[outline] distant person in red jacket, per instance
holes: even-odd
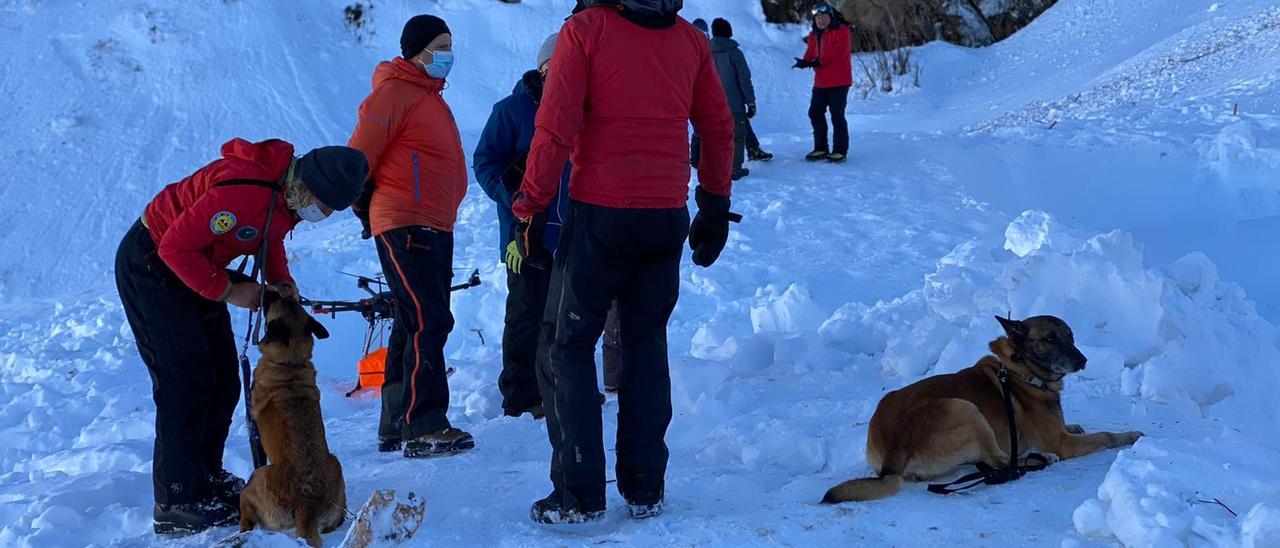
[[[248,309],[257,308],[262,287],[246,275],[225,269],[232,260],[257,253],[266,239],[265,279],[279,294],[296,297],[298,293],[287,263],[283,239],[301,220],[318,221],[353,204],[369,171],[363,153],[346,147],[323,147],[294,160],[294,146],[280,139],[253,143],[235,138],[222,146],[222,157],[160,192],[123,238],[116,255],[115,278],[126,316],[142,358],[151,375],[156,412],[156,435],[153,458],[154,528],[157,534],[194,532],[238,521],[238,499],[245,482],[222,469],[223,450],[240,391],[236,346],[226,303]]]
[[[617,299],[622,362],[618,386],[617,485],[634,519],[657,516],[662,509],[668,451],[663,438],[672,417],[666,326],[678,298],[680,262],[687,236],[696,265],[710,266],[720,254],[728,235],[734,123],[704,33],[677,16],[681,0],[587,0],[586,8],[567,20],[558,38],[547,77],[522,187],[513,203],[518,241],[525,256],[537,247],[565,162],[573,158],[569,190],[571,202],[554,263],[539,358],[539,380],[553,453],[551,465],[552,494],[532,505],[531,518],[538,523],[577,523],[602,519],[605,508],[605,455],[594,355],[612,301]],[[687,207],[690,173],[687,123],[691,122],[703,140],[696,195],[699,212],[691,227]]]
[[[358,123],[347,145],[365,152],[372,170],[365,201],[356,204],[356,212],[366,224],[367,234],[376,238],[378,255],[396,306],[387,355],[377,447],[384,452],[402,451],[404,458],[421,458],[451,454],[475,448],[472,434],[453,427],[447,417],[450,397],[444,348],[454,324],[449,295],[453,268],[454,226],[468,183],[466,162],[454,116],[442,94],[453,63],[452,36],[444,20],[431,15],[419,15],[407,20],[401,35],[401,56],[379,64],[373,75],[373,90],[360,106]]]
[[[814,132],[814,150],[805,157],[807,161],[825,160],[839,164],[846,160],[849,144],[848,128],[845,113],[849,91],[853,83],[851,33],[849,26],[832,7],[824,2],[819,2],[811,8],[813,29],[806,39],[807,48],[803,57],[796,59],[795,68],[813,68],[815,72],[814,86],[808,112]],[[826,113],[830,112],[834,148],[828,148]]]

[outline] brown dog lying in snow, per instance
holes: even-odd
[[[240,526],[242,533],[258,526],[270,530],[294,529],[296,535],[314,546],[321,546],[321,534],[335,530],[345,522],[346,496],[341,464],[330,452],[326,441],[315,368],[312,363],[313,336],[323,340],[329,336],[327,330],[306,312],[296,300],[281,297],[268,291],[264,310],[266,325],[265,335],[259,346],[262,356],[254,374],[251,411],[257,422],[262,442],[270,464],[255,472],[240,497]]]
[[[1075,347],[1073,335],[1066,323],[1054,316],[1037,316],[1020,321],[998,318],[1007,335],[990,342],[991,355],[981,358],[975,365],[955,373],[930,377],[884,395],[870,421],[865,458],[878,477],[849,480],[829,489],[822,502],[827,503],[874,500],[891,496],[900,491],[902,479],[913,482],[934,480],[960,466],[979,462],[996,469],[1009,466],[1009,428],[997,373],[1001,365],[1007,367],[1020,448],[1052,453],[1062,459],[1078,457],[1104,449],[1132,445],[1142,434],[1138,432],[1085,434],[1079,426],[1065,424],[1060,399],[1063,376],[1084,369],[1087,358]]]

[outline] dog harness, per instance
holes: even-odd
[[[1036,464],[1018,465],[1018,439],[1009,378],[1010,372],[1002,363],[996,374],[1001,388],[1005,413],[1007,418],[1010,436],[1010,461],[1008,467],[996,469],[980,462],[976,464],[977,471],[966,475],[950,483],[930,484],[927,488],[929,492],[940,494],[948,494],[969,489],[982,484],[995,485],[1019,479],[1027,473],[1045,469],[1049,464],[1048,458],[1038,453],[1029,453],[1026,462],[1036,461]],[[1044,390],[1044,383],[1036,384],[1019,375],[1025,381]]]

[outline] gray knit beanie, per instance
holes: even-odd
[[[558,36],[558,32],[550,35],[542,44],[538,52],[535,68],[539,69],[552,58],[555,46]]]

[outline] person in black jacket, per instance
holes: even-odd
[[[750,70],[738,43],[732,39],[733,32],[731,24],[723,18],[716,18],[712,24],[712,38],[710,47],[730,109],[734,117],[734,129],[735,143],[733,180],[737,180],[749,174],[749,170],[743,167],[746,151],[747,120],[756,114],[755,95]]]

